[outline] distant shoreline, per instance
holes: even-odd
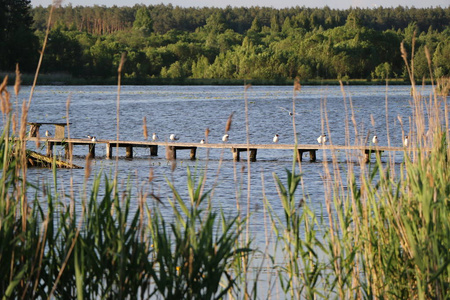
[[[244,85],[248,84],[255,85],[271,85],[276,86],[291,85],[295,84],[293,79],[229,79],[203,79],[181,78],[174,79],[166,78],[121,78],[121,85],[206,85]],[[117,78],[76,78],[66,74],[44,74],[38,76],[37,85],[117,85]],[[386,85],[386,81],[377,79],[342,79],[343,85]],[[310,80],[299,81],[303,85],[340,85],[339,79],[308,79]],[[410,85],[410,81],[403,79],[388,79],[388,85]],[[23,85],[32,85],[34,76],[30,74],[22,74],[21,80]],[[15,73],[0,73],[0,80],[3,81],[4,77],[8,74],[8,83],[13,84],[15,80]],[[431,81],[426,80],[424,84],[431,84]]]

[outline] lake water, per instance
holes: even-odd
[[[161,140],[166,140],[172,132],[180,136],[180,142],[197,142],[204,137],[205,128],[210,128],[209,142],[220,143],[228,117],[234,112],[230,133],[230,143],[245,143],[247,138],[245,110],[245,102],[248,102],[249,143],[271,143],[275,133],[279,134],[281,144],[294,143],[293,119],[284,108],[292,111],[295,102],[295,125],[299,144],[317,144],[316,138],[324,131],[335,145],[352,144],[368,136],[378,135],[379,145],[388,145],[388,134],[391,146],[401,146],[402,132],[409,133],[409,121],[413,112],[409,86],[355,86],[345,87],[344,94],[339,86],[305,86],[294,96],[292,86],[254,86],[246,89],[242,86],[123,86],[120,95],[120,139],[144,141],[142,118],[146,117],[149,134],[156,132]],[[277,214],[282,215],[281,205],[272,174],[276,173],[285,181],[285,169],[292,169],[292,150],[258,150],[257,161],[250,164],[250,171],[246,159],[233,163],[231,151],[216,149],[210,151],[207,158],[207,149],[197,149],[197,161],[189,161],[189,151],[179,151],[175,167],[165,159],[165,152],[162,146],[157,157],[150,157],[149,150],[138,148],[134,150],[134,160],[124,159],[125,149],[119,152],[118,168],[120,180],[125,183],[129,178],[134,188],[147,181],[152,169],[155,180],[145,186],[145,190],[155,194],[165,201],[171,194],[166,182],[167,178],[172,181],[186,199],[186,166],[196,167],[203,172],[207,165],[207,188],[211,188],[217,183],[212,202],[214,206],[232,214],[236,211],[236,204],[238,199],[245,211],[248,191],[253,230],[256,235],[264,231],[263,204],[263,191]],[[28,121],[39,122],[66,122],[67,113],[71,122],[70,137],[83,138],[89,134],[101,139],[115,139],[118,92],[116,86],[37,86],[29,113]],[[297,190],[299,199],[306,196],[319,213],[324,205],[323,168],[321,163],[324,159],[323,153],[318,151],[317,162],[311,164],[306,157],[300,168],[304,178],[304,189]],[[68,186],[72,176],[74,183],[75,191],[82,191],[85,170],[58,170],[60,184]],[[105,148],[97,147],[96,158],[93,162],[93,173],[106,172],[113,173],[116,163],[115,159],[105,160]],[[30,168],[28,177],[34,182],[51,181],[51,170]],[[74,163],[84,166],[88,146],[74,146]],[[18,100],[28,99],[29,88],[23,87]],[[428,98],[432,88],[427,86],[419,91]],[[353,108],[354,120],[359,133],[355,135],[350,104]],[[41,135],[47,130],[54,131],[53,127],[41,126]],[[346,136],[346,120],[350,121],[350,128]],[[328,125],[323,126],[325,113],[328,119]],[[70,98],[70,110],[66,112],[66,105]],[[249,170],[251,181],[250,189],[247,179]],[[402,154],[398,153],[398,162],[402,162]],[[402,126],[399,121],[399,116],[404,121]],[[343,153],[343,160],[348,160]],[[243,152],[241,158],[247,157]],[[388,114],[386,118],[386,103]],[[389,123],[389,133],[386,128]]]

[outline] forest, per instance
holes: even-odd
[[[65,74],[74,78],[95,79],[115,78],[122,53],[127,54],[123,72],[124,78],[133,79],[138,82],[154,79],[183,79],[264,80],[281,81],[298,77],[302,81],[329,79],[361,79],[365,81],[408,78],[400,49],[402,41],[408,53],[414,53],[414,73],[418,80],[425,78],[450,76],[450,6],[419,9],[413,7],[377,8],[368,9],[354,8],[344,10],[297,7],[282,9],[262,7],[228,7],[224,8],[204,7],[185,8],[171,5],[141,5],[131,7],[79,6],[62,6],[54,9],[41,69],[43,74]],[[0,39],[5,41],[0,48],[0,71],[7,72],[14,70],[17,62],[24,72],[34,72],[45,37],[51,7],[31,7],[29,0],[1,1],[3,6],[0,18]],[[22,9],[13,9],[11,2]],[[428,58],[432,64],[432,73],[428,64]]]

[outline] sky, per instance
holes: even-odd
[[[341,0],[337,1],[321,0],[247,0],[195,0],[142,0],[138,1],[132,0],[63,0],[62,5],[65,6],[71,3],[73,7],[78,5],[87,6],[91,6],[98,5],[107,7],[115,5],[120,6],[134,6],[135,4],[154,5],[161,4],[185,7],[218,7],[223,8],[227,6],[238,7],[249,7],[253,6],[270,7],[278,9],[299,6],[303,6],[312,8],[328,6],[333,9],[347,9],[351,7],[370,8],[375,8],[379,6],[386,7],[395,7],[399,6],[420,8],[437,7],[439,6],[443,8],[450,6],[450,0]],[[46,7],[52,3],[52,0],[31,0],[31,6],[37,6],[41,5]]]

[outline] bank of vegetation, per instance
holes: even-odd
[[[293,79],[298,77],[303,82],[322,84],[325,80],[362,80],[366,83],[391,78],[397,83],[403,80],[408,82],[408,73],[401,59],[400,44],[403,40],[406,50],[412,51],[414,39],[415,54],[414,75],[417,80],[430,79],[425,51],[426,46],[431,56],[434,77],[450,76],[450,7],[442,7],[420,9],[404,7],[363,9],[355,8],[344,10],[297,7],[282,9],[276,9],[264,7],[186,8],[161,5],[136,5],[132,7],[76,6],[70,5],[54,9],[50,25],[50,31],[41,70],[41,74],[51,74],[44,83],[65,83],[84,84],[112,83],[117,75],[117,69],[122,53],[127,52],[127,59],[124,66],[124,83],[149,84],[241,84],[245,81],[257,84],[291,84]],[[44,41],[51,7],[29,7],[29,0],[14,0],[15,5],[21,8],[2,15],[9,21],[0,23],[2,39],[7,42],[0,50],[0,69],[4,73],[14,70],[18,61],[23,71],[32,73],[36,68],[40,50]]]

